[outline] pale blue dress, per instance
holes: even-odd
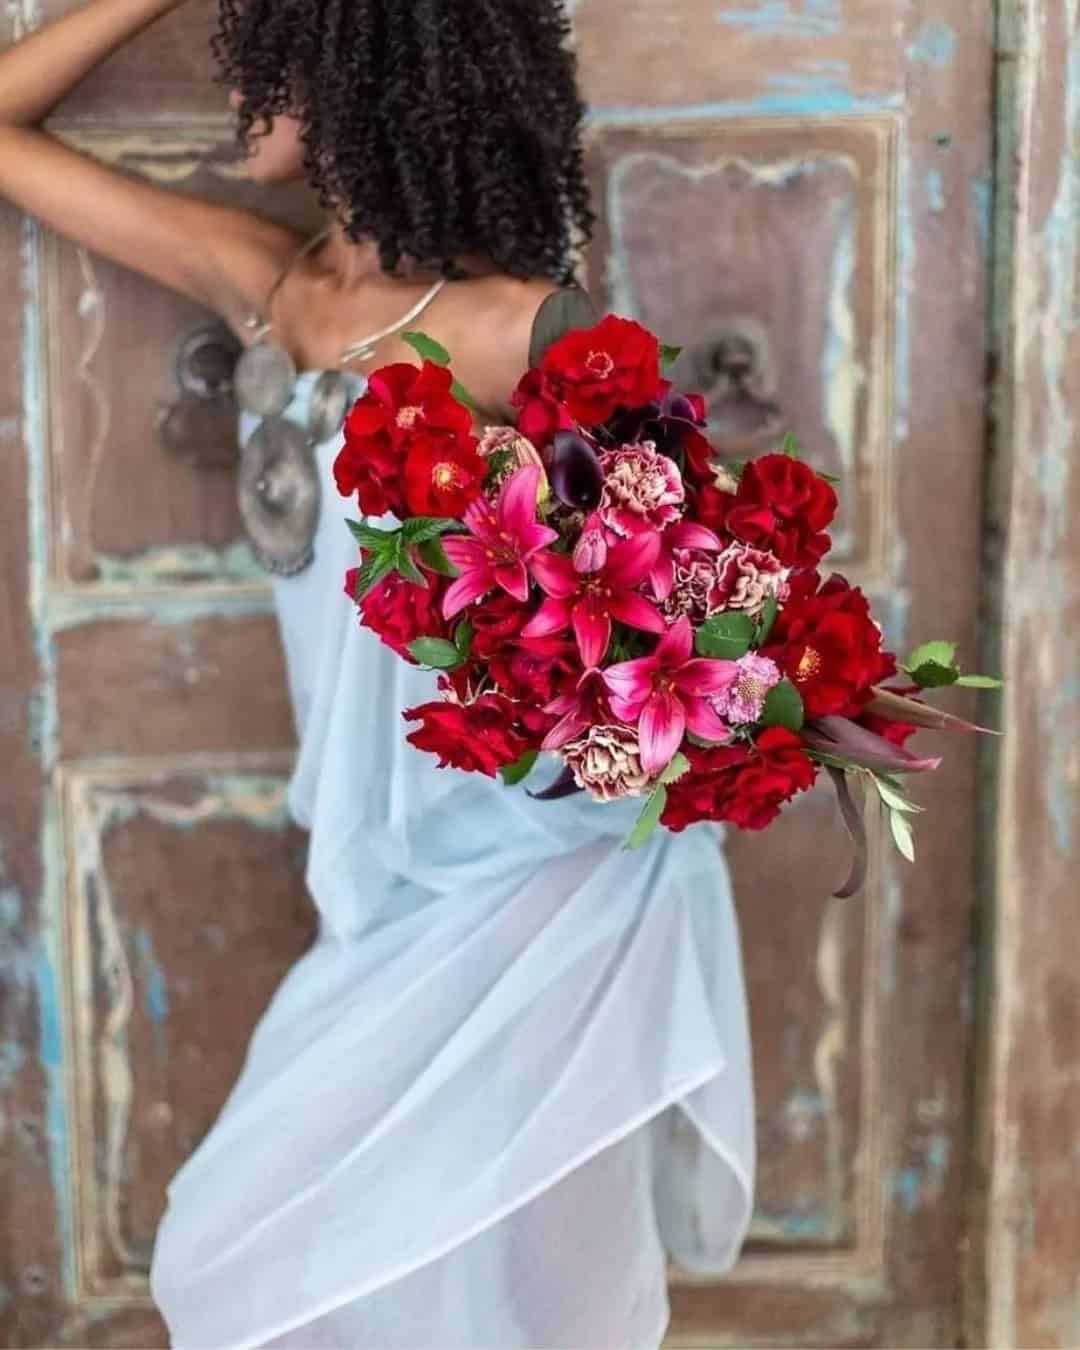
[[[333,488],[338,436],[317,447],[323,502],[312,566],[274,584],[300,747],[288,797],[294,818],[311,832],[307,883],[320,916],[317,941],[285,977],[253,1035],[242,1073],[212,1130],[173,1179],[153,1258],[150,1285],[177,1347],[340,1347],[492,1350],[659,1346],[669,1319],[665,1254],[692,1271],[722,1273],[736,1257],[749,1220],[754,1165],[753,1100],[743,979],[727,869],[713,829],[658,835],[639,853],[621,848],[637,805],[596,806],[582,796],[546,805],[480,776],[445,770],[407,744],[400,710],[434,696],[433,676],[408,666],[361,626],[341,583],[356,551],[343,521],[357,512]],[[315,372],[302,374],[288,415],[304,421]]]

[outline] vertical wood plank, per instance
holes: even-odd
[[[1010,472],[1003,588],[1004,711],[1007,736],[1002,749],[995,844],[996,904],[987,1088],[981,1134],[988,1186],[980,1238],[986,1305],[982,1345],[1066,1347],[1080,1345],[1080,1212],[1075,1205],[1076,1141],[1080,1134],[1080,976],[1072,947],[1080,892],[1076,871],[1080,818],[1080,536],[1075,524],[1080,508],[1080,8],[1079,0],[1003,0],[1001,8],[1002,142],[1013,150],[1004,160],[1001,244],[1009,249],[1001,306],[1000,453]]]

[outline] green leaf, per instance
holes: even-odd
[[[797,688],[788,680],[783,680],[768,691],[763,708],[762,721],[766,727],[779,726],[797,732],[802,728],[805,718],[803,700]]]
[[[429,585],[428,580],[416,564],[410,552],[405,548],[401,548],[394,559],[394,567],[405,579],[422,588],[427,589]]]
[[[956,643],[948,641],[932,641],[923,644],[915,649],[911,654],[905,667],[909,671],[913,671],[925,664],[932,663],[948,668],[955,666],[956,652]]]
[[[662,370],[666,370],[672,366],[681,354],[683,347],[669,344],[660,344],[660,361]]]
[[[464,660],[469,656],[471,649],[474,633],[474,627],[468,619],[462,619],[455,628],[453,641],[456,649]]]
[[[407,544],[418,544],[440,536],[458,528],[458,522],[451,519],[425,516],[415,516],[405,521],[401,531]]]
[[[675,782],[682,778],[691,768],[690,762],[684,754],[678,751],[660,776],[661,784],[667,785]]]
[[[538,758],[538,750],[528,750],[519,759],[512,764],[504,767],[499,771],[505,785],[512,787],[523,781],[532,770]]]
[[[453,397],[471,411],[475,413],[480,413],[481,409],[477,401],[461,383],[456,379],[452,382],[451,391]]]
[[[458,668],[464,663],[461,654],[454,643],[439,638],[421,637],[408,644],[409,653],[420,663],[438,670],[450,671]]]
[[[396,539],[400,534],[401,530],[383,530],[375,528],[358,521],[348,520],[346,524],[360,548],[380,554],[384,551],[392,548]]]
[[[833,486],[839,485],[842,481],[841,476],[828,473],[821,470],[815,470],[817,477]]]
[[[667,787],[660,782],[648,798],[624,847],[628,851],[636,850],[644,844],[659,825],[660,818],[667,804]]]
[[[422,562],[432,571],[448,577],[458,577],[459,571],[449,559],[439,538],[433,538],[425,541],[417,546],[417,553]]]
[[[386,554],[374,554],[360,567],[352,597],[358,602],[376,585],[388,575],[393,569],[393,558]]]
[[[896,810],[890,810],[889,817],[891,833],[898,850],[907,861],[913,863],[915,859],[914,840],[913,832],[910,824],[903,814]]]
[[[893,810],[905,813],[917,814],[922,812],[924,808],[913,803],[905,797],[903,793],[884,781],[875,774],[871,774],[871,778],[878,793],[885,805]]]
[[[979,689],[999,689],[1003,687],[1003,681],[994,677],[975,674],[961,675],[955,682],[958,686]]]
[[[780,448],[780,453],[786,456],[797,460],[802,458],[801,449],[798,439],[793,433],[789,431],[784,436]]]
[[[715,615],[706,621],[697,632],[695,642],[697,653],[706,658],[737,660],[749,650],[754,633],[754,623],[746,614],[734,612]]]
[[[770,594],[766,599],[759,617],[757,631],[755,635],[755,644],[760,647],[764,645],[772,629],[779,611],[779,602],[774,594]]]
[[[439,366],[449,366],[451,358],[449,352],[439,343],[422,332],[411,330],[402,334],[402,340],[414,349],[421,358]]]
[[[955,667],[942,665],[934,661],[926,661],[908,672],[921,689],[945,687],[957,683],[960,678],[959,674]]]

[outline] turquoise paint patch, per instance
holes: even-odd
[[[157,1026],[163,1026],[168,1019],[169,1007],[166,981],[154,954],[151,935],[146,928],[139,928],[135,937],[135,945],[145,984],[145,1005],[148,1014]]]
[[[908,54],[912,60],[941,67],[947,67],[954,58],[957,40],[955,31],[943,21],[934,20],[925,22],[917,31],[908,49]]]
[[[993,204],[992,182],[988,173],[973,179],[971,185],[972,207],[981,250],[985,257],[990,251]]]
[[[889,1190],[897,1199],[907,1214],[914,1215],[918,1210],[922,1186],[922,1178],[918,1169],[909,1167],[893,1173],[889,1180]]]
[[[936,214],[941,214],[945,208],[944,180],[942,172],[936,169],[930,169],[926,175],[925,182],[927,202],[929,210]]]
[[[22,913],[22,900],[18,891],[12,886],[0,887],[0,927],[13,928],[18,924]]]
[[[216,548],[200,543],[185,543],[149,549],[142,553],[129,556],[95,554],[100,583],[111,586],[149,587],[172,583],[177,577],[219,582],[254,581],[266,582],[266,574],[256,561],[247,542],[242,540],[221,548]]]
[[[34,967],[38,998],[39,1044],[38,1058],[44,1072],[46,1087],[45,1128],[60,1231],[61,1251],[65,1257],[72,1253],[73,1230],[70,1203],[71,1196],[69,1138],[64,1077],[64,1048],[59,993],[52,962],[43,944],[39,944],[35,954]]]
[[[792,114],[845,116],[858,114],[876,116],[900,110],[903,105],[903,96],[899,94],[882,97],[861,97],[838,85],[827,90],[818,89],[812,97],[799,92],[780,92],[767,94],[755,99],[723,101],[689,105],[663,106],[593,106],[587,116],[588,125],[599,129],[676,124],[680,122],[730,118],[779,116]]]
[[[838,34],[842,27],[842,11],[841,0],[808,0],[796,11],[789,0],[760,0],[756,7],[735,9],[723,6],[716,13],[717,24],[739,28],[764,36],[796,38],[811,38]]]

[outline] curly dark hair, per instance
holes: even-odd
[[[376,240],[383,269],[394,273],[405,259],[457,276],[462,256],[482,254],[511,275],[569,280],[574,251],[589,239],[593,226],[580,144],[583,114],[564,0],[220,0],[219,23],[211,44],[223,83],[235,86],[243,96],[237,131],[241,145],[267,130],[272,116],[290,112],[300,120],[305,169],[324,209],[344,205],[343,222],[350,238]]]

